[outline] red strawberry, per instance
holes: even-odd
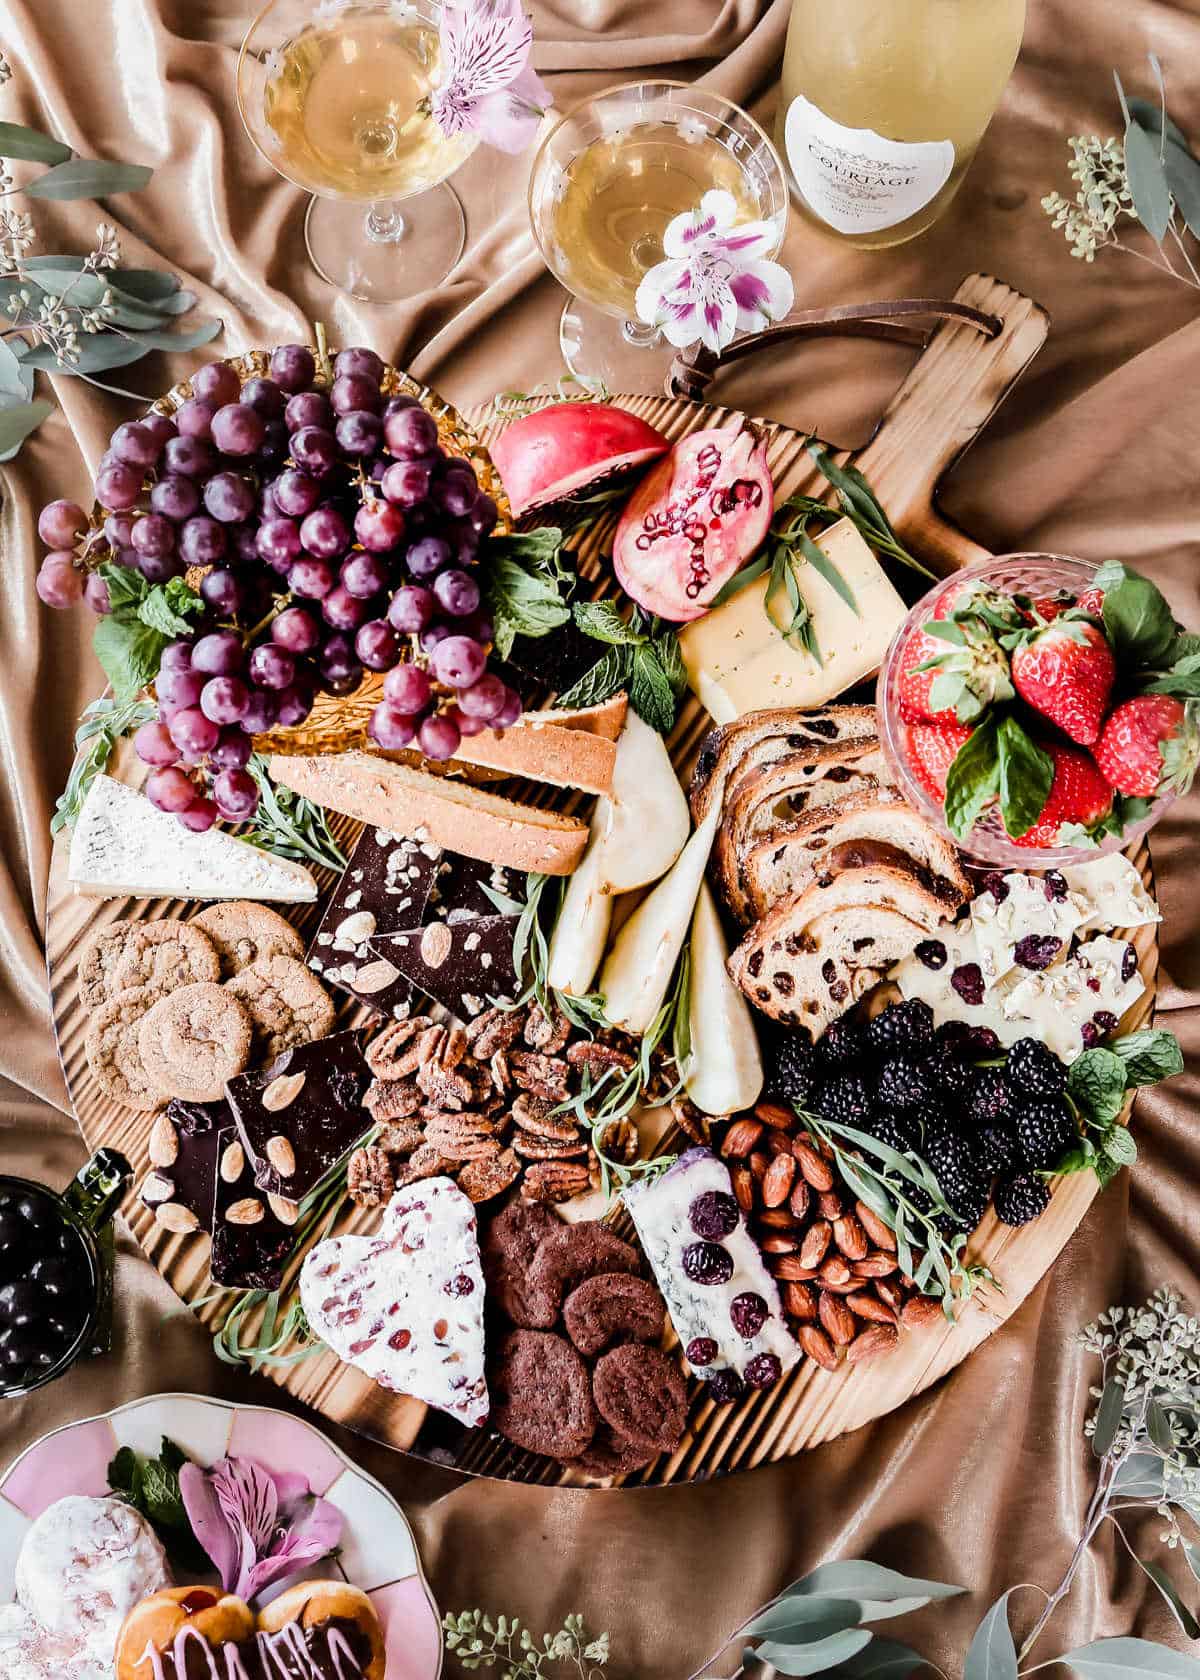
[[[1052,622],[1063,613],[1076,607],[1076,600],[1068,591],[1062,591],[1055,596],[1036,598],[1033,603],[1033,611],[1042,622],[1047,623]]]
[[[1117,706],[1107,720],[1095,749],[1096,762],[1110,784],[1124,795],[1148,797],[1172,790],[1183,792],[1190,786],[1200,757],[1200,734],[1194,708],[1190,710],[1179,700],[1166,695],[1148,694],[1134,697]]]
[[[906,720],[950,724],[975,722],[990,703],[1014,697],[1007,657],[985,624],[973,617],[954,621],[959,643],[950,642],[930,633],[931,625],[914,630],[903,648],[899,686],[900,711]]]
[[[955,722],[910,725],[907,731],[907,756],[910,769],[918,781],[940,805],[945,794],[948,772],[963,744],[973,732],[970,728]]]
[[[1102,619],[1104,595],[1102,590],[1091,586],[1079,596],[1077,607],[1079,611],[1097,619]]]
[[[1075,741],[1088,746],[1097,740],[1116,674],[1115,657],[1101,629],[1085,620],[1035,628],[1011,656],[1012,681],[1023,699]]]
[[[1077,825],[1089,830],[1108,815],[1112,807],[1112,790],[1099,771],[1090,754],[1075,747],[1043,742],[1041,746],[1054,760],[1054,774],[1047,801],[1034,826],[1021,837],[1011,837],[1014,845],[1024,848],[1045,848],[1060,844],[1060,828],[1064,825]]]

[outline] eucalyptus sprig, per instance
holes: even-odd
[[[540,1642],[517,1618],[500,1615],[494,1618],[480,1609],[445,1614],[442,1624],[448,1649],[454,1652],[460,1665],[469,1672],[503,1666],[503,1680],[544,1680],[551,1668],[577,1676],[577,1680],[601,1680],[610,1654],[608,1633],[590,1637],[580,1614],[567,1615],[559,1632],[542,1635]]]

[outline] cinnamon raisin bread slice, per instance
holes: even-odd
[[[725,726],[712,729],[701,744],[689,794],[695,824],[700,825],[715,800],[724,799],[727,786],[761,765],[797,752],[876,739],[876,713],[872,706],[846,705],[813,709],[785,708],[750,712]]]

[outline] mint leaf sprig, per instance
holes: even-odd
[[[588,636],[607,645],[607,651],[579,680],[555,699],[557,709],[596,705],[623,689],[628,691],[632,708],[658,733],[668,735],[675,725],[680,700],[688,681],[675,629],[635,608],[626,619],[612,600],[575,602],[572,614],[579,629]]]
[[[107,1478],[110,1491],[146,1518],[162,1542],[172,1562],[183,1575],[209,1571],[210,1561],[195,1537],[182,1500],[178,1472],[189,1460],[181,1448],[164,1435],[157,1456],[141,1454],[127,1446],[120,1448],[107,1467]]]
[[[107,588],[111,611],[97,620],[93,634],[93,648],[119,702],[129,702],[153,682],[158,674],[163,651],[171,640],[192,633],[191,621],[205,611],[201,597],[181,578],[174,578],[165,583],[152,585],[134,569],[106,561],[95,569]]]
[[[1080,1129],[1080,1143],[1045,1178],[1087,1170],[1094,1171],[1103,1189],[1124,1166],[1132,1166],[1139,1157],[1136,1142],[1120,1118],[1131,1093],[1137,1088],[1153,1085],[1184,1071],[1184,1060],[1177,1036],[1162,1028],[1136,1032],[1084,1051],[1070,1066],[1065,1093]]]

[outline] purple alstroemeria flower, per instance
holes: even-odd
[[[432,116],[446,136],[475,131],[485,143],[511,153],[522,151],[530,142],[542,117],[554,101],[530,63],[533,35],[532,24],[518,0],[449,0],[443,5],[439,30],[443,77],[429,99]]]
[[[340,1542],[343,1518],[337,1507],[313,1494],[306,1478],[297,1473],[269,1471],[250,1458],[224,1458],[207,1471],[190,1462],[180,1469],[180,1492],[193,1532],[219,1573],[225,1590],[247,1600],[329,1555]]]
[[[659,329],[671,344],[681,349],[699,341],[718,355],[739,331],[752,333],[790,313],[794,299],[794,286],[788,270],[766,257],[778,244],[778,229],[767,221],[737,222],[737,201],[731,193],[716,188],[705,193],[696,209],[673,218],[663,237],[665,259],[647,271],[638,288],[636,303],[638,319]]]

